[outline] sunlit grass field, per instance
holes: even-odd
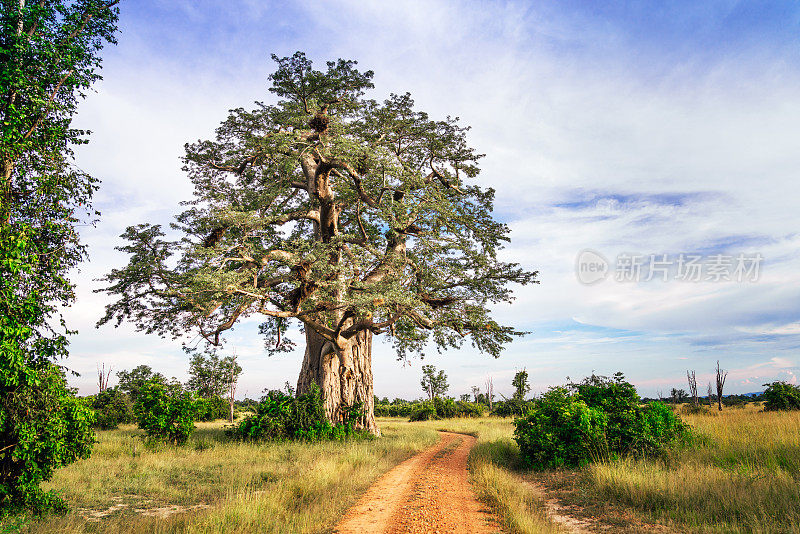
[[[800,532],[800,413],[763,413],[752,407],[682,417],[696,429],[694,443],[673,449],[666,458],[655,460],[618,459],[574,471],[528,472],[520,468],[511,419],[491,417],[410,423],[402,419],[383,418],[378,421],[385,437],[374,440],[333,443],[292,443],[246,444],[226,441],[222,423],[202,423],[186,447],[145,448],[139,431],[132,427],[100,433],[92,458],[58,470],[46,489],[56,489],[67,499],[72,511],[66,516],[27,521],[21,532],[330,532],[338,520],[375,479],[395,465],[438,441],[437,429],[473,434],[479,440],[468,461],[476,494],[498,514],[505,531],[519,533],[559,532],[561,528],[550,521],[542,493],[529,482],[544,483],[578,515],[585,507],[585,518],[600,513],[600,524],[612,525],[630,520],[639,525],[661,524],[668,532]],[[616,518],[601,517],[613,508]]]
[[[29,522],[22,532],[211,532],[284,533],[329,532],[346,509],[384,472],[405,459],[437,442],[440,437],[429,427],[389,423],[382,425],[384,438],[352,442],[247,444],[226,441],[221,423],[201,423],[187,446],[150,450],[144,447],[138,430],[133,427],[98,433],[98,440],[91,458],[58,470],[45,489],[57,489],[67,500],[72,510],[67,516]]]
[[[649,516],[693,532],[800,532],[800,412],[758,412],[754,405],[743,409],[732,409],[700,415],[685,415],[684,419],[693,426],[700,437],[699,444],[674,451],[665,461],[617,461],[594,466],[586,470],[587,480],[600,497],[619,501]]]

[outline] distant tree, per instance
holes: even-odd
[[[106,372],[105,365],[104,363],[102,367],[103,368],[97,367],[99,392],[102,393],[108,389],[108,383],[112,369],[110,365],[109,368]]]
[[[697,383],[695,373],[695,371],[690,371],[686,370],[690,396],[692,401],[692,405],[696,407],[699,406],[698,392],[697,387]]]
[[[189,370],[189,379],[186,385],[187,389],[194,392],[199,396],[204,398],[219,397],[228,392],[231,381],[236,381],[242,370],[233,356],[220,357],[215,351],[208,353],[195,353],[191,358]]]
[[[528,375],[527,371],[523,369],[523,370],[517,372],[512,381],[512,385],[515,389],[512,398],[517,401],[521,401],[525,400],[525,396],[529,393],[531,389],[528,380]]]
[[[447,381],[447,377],[443,370],[437,371],[433,365],[423,365],[422,368],[423,376],[420,384],[430,400],[438,397],[444,395],[449,388]]]
[[[487,404],[489,406],[490,412],[493,408],[494,394],[493,380],[491,376],[487,376],[485,386],[486,384],[486,394],[485,396]]]
[[[460,401],[465,402],[469,402],[471,397],[470,393],[460,394]]]
[[[707,388],[707,397],[709,409],[712,405],[712,401],[713,391],[711,383],[709,381]]]
[[[718,410],[722,412],[722,401],[723,391],[728,372],[720,368],[719,360],[717,360],[716,373],[716,386],[718,406]]]
[[[765,399],[764,406],[764,411],[793,410],[800,410],[800,387],[781,381],[777,381],[772,383],[762,384],[767,387],[763,395]]]
[[[685,390],[681,389],[672,388],[670,398],[672,403],[678,404],[686,401],[690,397]]]
[[[236,360],[236,355],[234,354],[228,370],[229,372],[227,385],[229,408],[229,422],[234,423],[235,394],[238,384],[238,379],[242,369],[238,364]]]
[[[479,395],[481,394],[481,391],[479,386],[472,386],[471,388],[471,392],[473,396],[474,400],[474,402],[478,403],[479,399]]]
[[[167,380],[162,374],[154,372],[150,366],[146,365],[140,365],[129,371],[124,370],[117,372],[119,382],[118,387],[129,396],[133,403],[137,402],[142,386],[149,381],[154,381],[162,384],[166,384]]]

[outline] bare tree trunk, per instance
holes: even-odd
[[[486,380],[487,400],[488,400],[489,410],[492,411],[493,409],[493,399],[494,393],[493,384],[493,380],[491,376],[488,376]]]
[[[699,405],[697,386],[695,371],[691,371],[691,372],[687,370],[687,378],[689,386],[690,393],[692,400],[692,404],[696,409]]]
[[[108,371],[105,370],[105,366],[103,363],[102,370],[98,365],[98,378],[99,392],[102,393],[108,389],[108,382],[112,370],[110,366]]]
[[[229,403],[229,422],[232,423],[234,422],[235,394],[237,386],[238,379],[238,375],[235,371],[237,366],[235,352],[234,354],[233,361],[231,367],[231,372],[228,385]]]
[[[342,416],[341,409],[343,405],[351,406],[357,402],[362,404],[364,415],[358,426],[376,435],[380,435],[374,416],[374,404],[373,377],[371,365],[372,332],[363,331],[354,336],[341,350],[335,350],[332,344],[326,340],[311,328],[306,327],[306,350],[297,386],[297,394],[303,394],[309,391],[312,384],[316,383],[322,392],[326,417],[333,423],[341,421]]]
[[[718,410],[722,412],[722,400],[723,390],[726,378],[727,378],[728,372],[720,368],[719,361],[718,359],[716,369],[716,386],[717,394]]]

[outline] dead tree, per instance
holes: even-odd
[[[712,399],[713,391],[711,383],[709,381],[707,388],[708,405],[710,409],[712,405]]]
[[[234,352],[233,360],[231,363],[231,369],[228,383],[229,405],[229,422],[233,424],[234,420],[235,393],[238,381],[238,376],[236,360],[236,356]]]
[[[99,366],[97,367],[98,377],[99,392],[102,393],[108,389],[108,383],[111,373],[112,369],[110,365],[108,372],[105,370],[105,366],[103,363],[102,368]]]
[[[689,386],[690,395],[692,399],[692,404],[695,408],[699,406],[699,403],[695,371],[691,371],[691,372],[687,370],[687,378]]]
[[[722,400],[723,390],[726,378],[727,378],[728,372],[720,368],[719,360],[717,361],[716,372],[716,388],[717,394],[718,410],[722,412]]]
[[[491,376],[488,376],[486,380],[487,401],[491,412],[493,409],[493,399],[494,393],[493,384],[493,380]]]

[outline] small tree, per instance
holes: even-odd
[[[695,408],[699,406],[698,394],[696,378],[695,371],[690,371],[686,370],[689,389],[690,395],[692,400],[692,404]]]
[[[449,388],[447,381],[447,377],[443,370],[437,371],[433,365],[423,365],[422,368],[423,376],[420,384],[428,396],[429,400],[431,400],[445,394]]]
[[[471,394],[472,392],[474,402],[477,403],[479,402],[479,396],[481,393],[480,387],[476,386],[472,386],[471,389]]]
[[[197,402],[193,395],[176,382],[165,384],[155,379],[151,379],[143,384],[139,392],[136,404],[136,411],[139,427],[144,430],[149,439],[180,445],[184,444],[195,429],[194,423],[197,409]]]
[[[162,384],[166,384],[167,380],[162,374],[154,372],[150,366],[146,365],[140,365],[129,371],[123,370],[116,373],[119,379],[118,387],[130,397],[131,401],[135,404],[138,399],[141,389],[146,382],[154,381]]]
[[[92,408],[95,413],[95,427],[104,430],[116,429],[121,424],[134,422],[133,415],[132,406],[127,395],[122,392],[118,387],[108,388],[97,394],[92,401]]]
[[[523,369],[523,370],[517,372],[512,381],[512,385],[515,389],[512,399],[519,401],[524,401],[525,397],[531,390],[528,380],[528,375],[527,371]]]
[[[187,389],[196,392],[198,396],[205,398],[220,397],[229,389],[229,384],[232,378],[237,378],[242,371],[241,367],[237,364],[234,356],[221,357],[215,352],[208,353],[197,353],[192,356],[189,369],[189,379],[186,385]]]
[[[678,404],[684,402],[690,397],[685,390],[681,389],[671,388],[671,403]]]
[[[722,402],[723,390],[724,386],[728,373],[728,372],[720,368],[719,360],[717,360],[716,373],[716,388],[717,394],[718,410],[722,412]]]
[[[764,411],[793,410],[800,410],[800,387],[781,381],[778,381],[762,385],[768,386],[763,395],[765,399],[764,406]]]

